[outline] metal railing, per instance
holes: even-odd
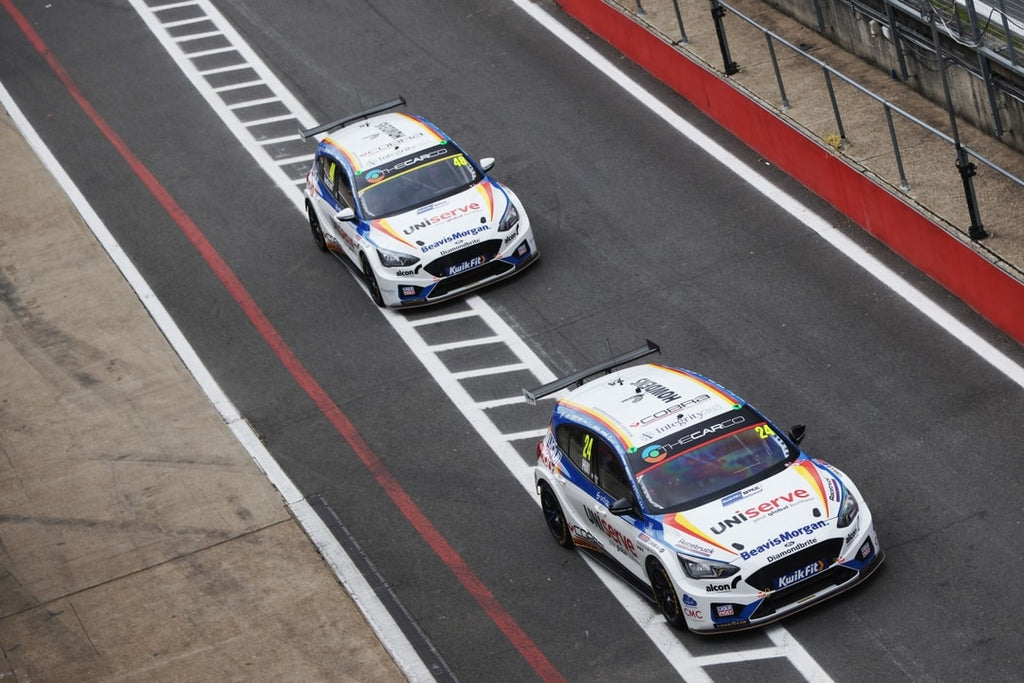
[[[827,93],[830,124],[821,123],[821,106],[806,107],[817,115],[813,125],[800,121],[801,126],[852,160],[857,161],[847,150],[856,144],[856,137],[852,138],[837,89],[839,85],[856,94],[857,101],[851,104],[849,94],[845,99],[847,107],[858,112],[856,123],[864,125],[865,117],[862,112],[865,101],[878,108],[879,117],[866,124],[874,129],[869,131],[857,130],[855,135],[870,138],[871,159],[857,162],[920,204],[924,203],[914,195],[914,182],[924,186],[934,186],[936,174],[942,172],[935,162],[943,155],[932,153],[925,164],[916,168],[917,177],[912,175],[906,164],[901,143],[911,137],[910,146],[916,148],[922,134],[946,147],[963,187],[963,200],[970,222],[966,232],[972,240],[979,240],[988,236],[981,219],[984,200],[993,209],[1006,194],[1006,186],[1017,192],[1024,188],[1024,173],[1009,170],[962,140],[956,117],[948,107],[951,132],[947,133],[858,82],[810,53],[811,46],[795,44],[722,0],[710,0],[710,18],[715,31],[722,72],[735,80],[743,77],[730,48],[730,33],[742,33],[728,26],[727,17],[734,17],[763,36],[765,58],[751,56],[751,34],[749,30],[742,32],[743,48],[748,54],[750,64],[758,65],[762,70],[759,75],[747,78],[756,85],[744,85],[745,89],[755,91],[759,99],[775,107],[780,114],[791,120],[794,106],[793,92],[787,89],[787,76],[797,60],[780,59],[778,52],[782,48],[797,58],[804,70],[800,78],[805,96],[807,92],[806,72],[808,65],[820,73],[820,89]],[[987,191],[981,202],[974,186],[980,165],[988,178],[998,177],[1005,187],[1001,190]],[[678,46],[690,46],[678,0],[672,0],[679,36]],[[763,63],[770,64],[775,86],[768,85],[769,77],[763,70]],[[948,201],[952,189],[947,182],[944,199]],[[653,0],[643,3],[638,0],[637,9],[642,10],[645,3],[653,6]],[[704,60],[710,63],[712,55],[705,54]],[[887,164],[878,157],[887,155]],[[895,171],[877,170],[882,166]],[[944,60],[940,60],[940,68],[945,69]]]

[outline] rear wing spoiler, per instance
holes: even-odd
[[[608,373],[616,367],[633,361],[653,353],[660,353],[660,347],[648,338],[644,345],[599,364],[572,374],[531,390],[524,389],[523,391],[526,402],[534,406],[539,399],[573,385],[582,385],[588,378],[601,373]]]
[[[337,120],[311,128],[299,131],[301,137],[305,140],[315,135],[342,127],[350,123],[399,106],[405,105],[406,101],[403,96],[398,96],[397,98],[377,105],[359,113],[352,114]]]

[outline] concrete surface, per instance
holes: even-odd
[[[0,365],[0,679],[30,681],[144,680],[151,681],[212,680],[405,680],[402,674],[268,480],[217,413],[83,221],[5,114],[0,119]]]
[[[402,674],[276,492],[209,403],[82,220],[50,177],[5,114],[0,122],[0,356],[0,624],[0,676],[26,680],[403,680]],[[979,245],[969,242],[959,176],[948,171],[950,151],[908,138],[902,143],[911,187],[906,198],[935,220],[936,229],[957,234],[983,257],[1019,278],[1024,264],[1020,187],[990,182],[993,174],[978,174],[984,224],[992,236]],[[888,99],[941,127],[945,112],[754,0],[742,0],[745,10],[795,42],[813,46],[814,55],[860,80],[875,82]],[[870,107],[848,100],[848,139],[839,151],[882,184],[895,187],[886,131]],[[792,64],[785,81],[792,106],[783,115],[822,141],[834,134],[828,105],[821,102],[821,70],[799,71],[794,57],[779,56]],[[770,103],[774,80],[760,34],[747,34],[735,20],[729,27],[730,45],[742,71],[732,79],[756,98]],[[689,40],[682,48],[707,65],[721,61],[705,2],[680,2]],[[643,22],[670,41],[679,40],[672,0],[643,0]],[[1024,160],[997,141],[962,130],[972,147],[1024,176]]]

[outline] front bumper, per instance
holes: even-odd
[[[386,306],[392,308],[406,308],[437,303],[464,295],[472,291],[508,278],[529,266],[540,256],[531,231],[527,231],[507,247],[502,249],[497,258],[485,261],[478,266],[444,277],[434,277],[424,272],[404,273],[400,270],[377,274],[378,283]]]
[[[808,571],[806,576],[782,588],[759,590],[748,582],[757,583],[769,571],[769,565],[738,581],[732,589],[721,582],[705,582],[702,589],[692,581],[685,582],[690,588],[680,593],[689,629],[697,633],[710,633],[738,630],[762,626],[833,597],[859,584],[871,575],[885,559],[872,525],[866,529],[848,544],[837,538],[839,545],[845,545],[854,557],[842,558],[819,571]],[[802,569],[816,567],[815,548],[792,555],[787,566],[791,576],[802,576]]]

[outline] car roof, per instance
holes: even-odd
[[[616,437],[626,451],[646,445],[663,435],[737,409],[743,405],[742,400],[727,390],[704,377],[686,370],[655,364],[644,364],[614,371],[603,377],[589,381],[560,399],[559,404],[575,421],[596,426]]]
[[[451,142],[441,131],[422,118],[399,112],[394,112],[368,118],[335,131],[326,137],[321,144],[321,149],[338,153],[355,173],[446,143]]]

